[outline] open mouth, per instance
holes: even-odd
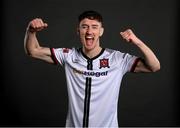
[[[94,38],[93,36],[86,36],[85,38],[87,46],[91,46],[93,44]]]

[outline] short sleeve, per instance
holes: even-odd
[[[122,70],[122,73],[125,74],[127,72],[134,72],[134,70],[137,64],[138,60],[139,60],[137,56],[131,55],[128,53],[124,53],[122,54],[121,54],[119,59],[120,63],[120,66]]]
[[[70,51],[70,49],[66,48],[51,48],[51,56],[55,64],[57,64],[64,65],[67,57]]]

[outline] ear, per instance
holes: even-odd
[[[79,35],[79,31],[80,31],[78,26],[77,29],[77,35]]]
[[[101,26],[100,33],[100,38],[102,36],[104,32],[104,28],[102,27]]]

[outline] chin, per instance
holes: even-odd
[[[85,46],[85,49],[89,51],[94,49],[94,46]]]

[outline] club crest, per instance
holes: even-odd
[[[109,59],[100,59],[100,68],[99,66],[100,70],[102,68],[110,68],[109,65]]]

